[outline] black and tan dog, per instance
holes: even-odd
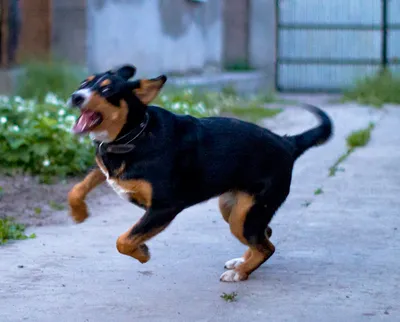
[[[97,146],[96,159],[98,167],[70,191],[69,196],[72,217],[78,222],[84,221],[88,216],[85,198],[89,192],[101,183],[107,180],[117,193],[146,210],[142,218],[131,228],[117,239],[117,248],[120,253],[131,256],[143,263],[151,258],[145,242],[166,228],[177,215],[184,209],[219,195],[219,208],[233,235],[249,248],[241,258],[231,260],[226,263],[227,271],[220,276],[221,281],[232,282],[244,280],[274,253],[275,248],[269,239],[272,231],[269,227],[270,220],[289,194],[294,162],[305,150],[328,140],[332,131],[332,124],[328,116],[321,110],[312,106],[305,106],[320,119],[320,125],[299,135],[291,136],[279,136],[262,127],[235,119],[219,117],[195,118],[191,116],[176,115],[162,108],[149,105],[159,92],[166,81],[165,75],[152,79],[129,81],[135,72],[134,66],[126,65],[116,70],[90,76],[82,82],[78,90],[70,98],[71,105],[80,109],[81,114],[72,130],[78,134],[89,133]]]

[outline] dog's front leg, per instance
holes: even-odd
[[[147,262],[150,258],[150,253],[148,247],[143,243],[162,231],[167,227],[180,211],[177,209],[154,209],[150,208],[146,212],[133,227],[118,237],[116,244],[117,248],[120,253],[134,258],[143,263]]]
[[[80,223],[84,221],[88,217],[88,213],[87,206],[85,200],[87,194],[100,184],[106,180],[105,176],[99,168],[96,168],[89,173],[82,182],[78,183],[71,189],[68,195],[68,200],[70,208],[70,214],[75,221],[75,222]]]

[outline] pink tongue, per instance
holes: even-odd
[[[96,112],[90,111],[83,111],[81,115],[78,119],[76,123],[73,128],[73,132],[76,133],[82,133],[87,131],[91,129],[96,123],[99,117],[99,116]]]

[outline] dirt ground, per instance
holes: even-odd
[[[0,177],[0,187],[2,188],[0,196],[0,218],[9,217],[14,218],[17,222],[22,223],[28,226],[38,226],[58,224],[65,224],[69,219],[67,213],[68,209],[67,196],[70,189],[78,182],[83,179],[83,176],[60,181],[54,184],[40,184],[37,177],[19,175],[11,177],[5,176]],[[111,189],[105,183],[92,192],[88,198],[88,203],[92,205],[101,203],[100,197],[113,193]]]

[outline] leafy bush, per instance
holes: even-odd
[[[48,94],[42,104],[32,100],[24,100],[19,97],[10,98],[6,97],[0,97],[0,163],[2,168],[9,172],[20,170],[33,174],[48,176],[57,175],[63,176],[74,175],[86,170],[93,162],[93,148],[88,138],[78,138],[69,132],[76,119],[76,115],[72,114],[72,110],[65,108],[65,103],[52,94]]]
[[[34,238],[36,237],[35,233],[28,236],[25,233],[25,226],[21,224],[16,223],[11,219],[6,219],[8,218],[2,219],[0,217],[0,245],[5,243],[10,240],[22,240],[30,238]]]

